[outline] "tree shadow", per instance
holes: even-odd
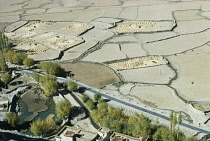
[[[83,93],[88,89],[85,87],[80,87],[78,90],[79,93]]]
[[[13,86],[23,84],[23,81],[13,81],[15,82],[11,82],[9,85]]]
[[[85,113],[86,112],[82,109],[84,108],[74,106],[73,108],[72,106],[70,117],[70,118],[68,119],[73,120],[76,118],[79,120],[85,119],[87,116]]]
[[[110,101],[110,99],[103,99],[103,103],[104,102],[106,103]]]
[[[40,138],[34,138],[21,135],[11,133],[5,132],[0,132],[0,140],[5,141],[11,140],[20,141],[48,141],[48,140]]]
[[[18,129],[19,131],[24,130],[28,130],[30,127],[30,123],[31,125],[32,121],[26,121],[18,125]]]

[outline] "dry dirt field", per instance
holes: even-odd
[[[153,107],[156,107],[162,109],[172,109],[178,111],[182,111],[187,110],[182,107],[187,107],[187,104],[184,102],[178,97],[176,95],[173,89],[170,88],[170,87],[158,85],[138,85],[131,90],[130,95],[135,97],[144,103],[149,105]],[[175,101],[177,102],[174,102]]]
[[[62,63],[64,64],[60,64],[67,72],[70,71],[74,76],[72,77],[73,79],[85,84],[91,87],[98,88],[100,88],[106,85],[117,82],[120,80],[113,70],[107,67],[101,65],[89,63]]]
[[[177,80],[172,83],[172,87],[176,88],[179,92],[181,96],[185,99],[189,101],[203,101],[208,102],[210,99],[209,93],[210,89],[209,85],[210,81],[209,70],[210,64],[209,59],[210,61],[210,56],[206,54],[198,54],[196,55],[184,55],[172,56],[169,58],[171,62],[175,63],[173,64],[178,64],[177,69],[178,73],[179,71],[179,76]]]

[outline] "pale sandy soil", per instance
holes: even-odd
[[[81,60],[85,61],[98,62],[104,62],[116,60],[125,59],[126,57],[126,55],[120,51],[119,45],[117,44],[107,44],[103,46],[102,47],[102,48],[94,52],[87,56],[83,59]]]
[[[155,55],[171,55],[184,52],[184,51],[192,49],[202,45],[208,42],[209,40],[209,34],[210,30],[207,30],[207,31],[196,34],[183,35],[166,40],[164,40],[157,42],[145,44],[144,47],[150,54]]]
[[[133,69],[118,71],[118,73],[120,73],[122,75],[126,82],[136,82],[143,83],[160,84],[165,84],[169,83],[171,79],[175,76],[175,72],[169,67],[165,65],[161,65],[161,66],[150,67],[144,68]]]
[[[176,68],[179,74],[179,76],[177,80],[172,82],[172,87],[176,88],[179,92],[180,96],[187,100],[188,101],[209,101],[210,99],[209,95],[208,94],[210,90],[208,86],[210,82],[209,72],[206,68],[210,67],[210,61],[209,63],[210,55],[205,55],[200,54],[196,55],[183,55],[173,56],[169,57],[169,60],[174,63],[177,67]]]
[[[162,109],[169,109],[177,111],[183,111],[188,110],[182,107],[187,107],[187,104],[184,102],[176,95],[174,90],[167,86],[157,85],[138,85],[135,87],[131,89],[130,95],[135,97],[141,101],[147,103],[147,101],[150,106],[150,103],[152,107],[154,107]]]

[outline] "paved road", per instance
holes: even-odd
[[[157,117],[160,118],[164,119],[165,120],[170,121],[169,118],[170,117],[167,117],[161,114],[149,110],[133,104],[126,102],[111,96],[95,90],[83,84],[76,82],[80,88],[85,88],[87,92],[88,91],[94,93],[98,93],[102,95],[102,96],[106,98],[114,101],[125,105],[133,108],[137,110],[142,111]],[[181,126],[183,126],[187,128],[192,129],[199,132],[206,134],[210,134],[210,131],[203,129],[197,127],[189,124],[183,123],[181,123]],[[60,82],[66,82],[69,80],[65,79],[67,78],[57,77],[57,80]],[[28,71],[22,70],[23,71],[19,71],[19,73],[24,73],[30,75],[32,74],[32,71]]]

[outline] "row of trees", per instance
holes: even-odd
[[[40,83],[41,83],[42,86],[46,95],[49,96],[55,95],[57,93],[59,86],[55,75],[47,74],[45,76],[41,76],[37,73],[34,72],[32,75],[32,76],[34,79],[35,80]],[[74,91],[78,90],[78,86],[77,83],[76,83],[72,81],[68,81],[65,85],[66,85],[68,90],[73,91]]]
[[[21,65],[25,65],[26,67],[30,67],[35,64],[35,61],[33,59],[29,58],[26,57],[28,56],[24,53],[21,53],[14,51],[13,50],[8,48],[9,49],[5,49],[3,52],[5,60],[5,61],[15,64]]]
[[[115,108],[110,106],[102,100],[98,100],[98,94],[94,94],[94,100],[99,102],[94,102],[87,96],[86,95],[82,97],[83,102],[85,103],[87,107],[91,110],[91,114],[94,120],[101,126],[107,127],[108,128],[114,131],[136,137],[144,136],[148,136],[152,138],[155,141],[194,141],[195,137],[191,137],[187,138],[185,136],[179,129],[179,127],[182,121],[182,117],[180,113],[177,117],[176,113],[171,112],[170,119],[170,128],[164,126],[160,126],[158,120],[154,123],[152,123],[151,119],[143,115],[139,115],[137,114],[134,116],[129,116],[125,115],[121,109]],[[102,98],[99,95],[100,99]]]
[[[27,58],[27,55],[24,53],[19,53],[15,51],[12,51],[14,50],[7,48],[9,49],[5,49],[3,52],[4,56],[6,61],[14,64],[23,65],[24,58],[25,60]]]
[[[65,70],[64,69],[60,67],[61,66],[57,64],[52,62],[41,62],[40,65],[41,70],[49,74],[59,76],[65,76]]]
[[[0,32],[0,71],[4,72],[7,71],[8,67],[5,60],[3,52],[3,50],[8,48],[9,44],[8,46],[8,38],[3,34],[5,33]]]
[[[3,72],[7,71],[8,67],[6,63],[7,62],[13,63],[14,64],[23,65],[23,64],[28,67],[29,67],[35,64],[34,60],[30,58],[27,58],[27,55],[24,53],[20,53],[13,51],[10,47],[9,49],[8,37],[6,37],[4,33],[0,32],[0,71],[4,71]]]

